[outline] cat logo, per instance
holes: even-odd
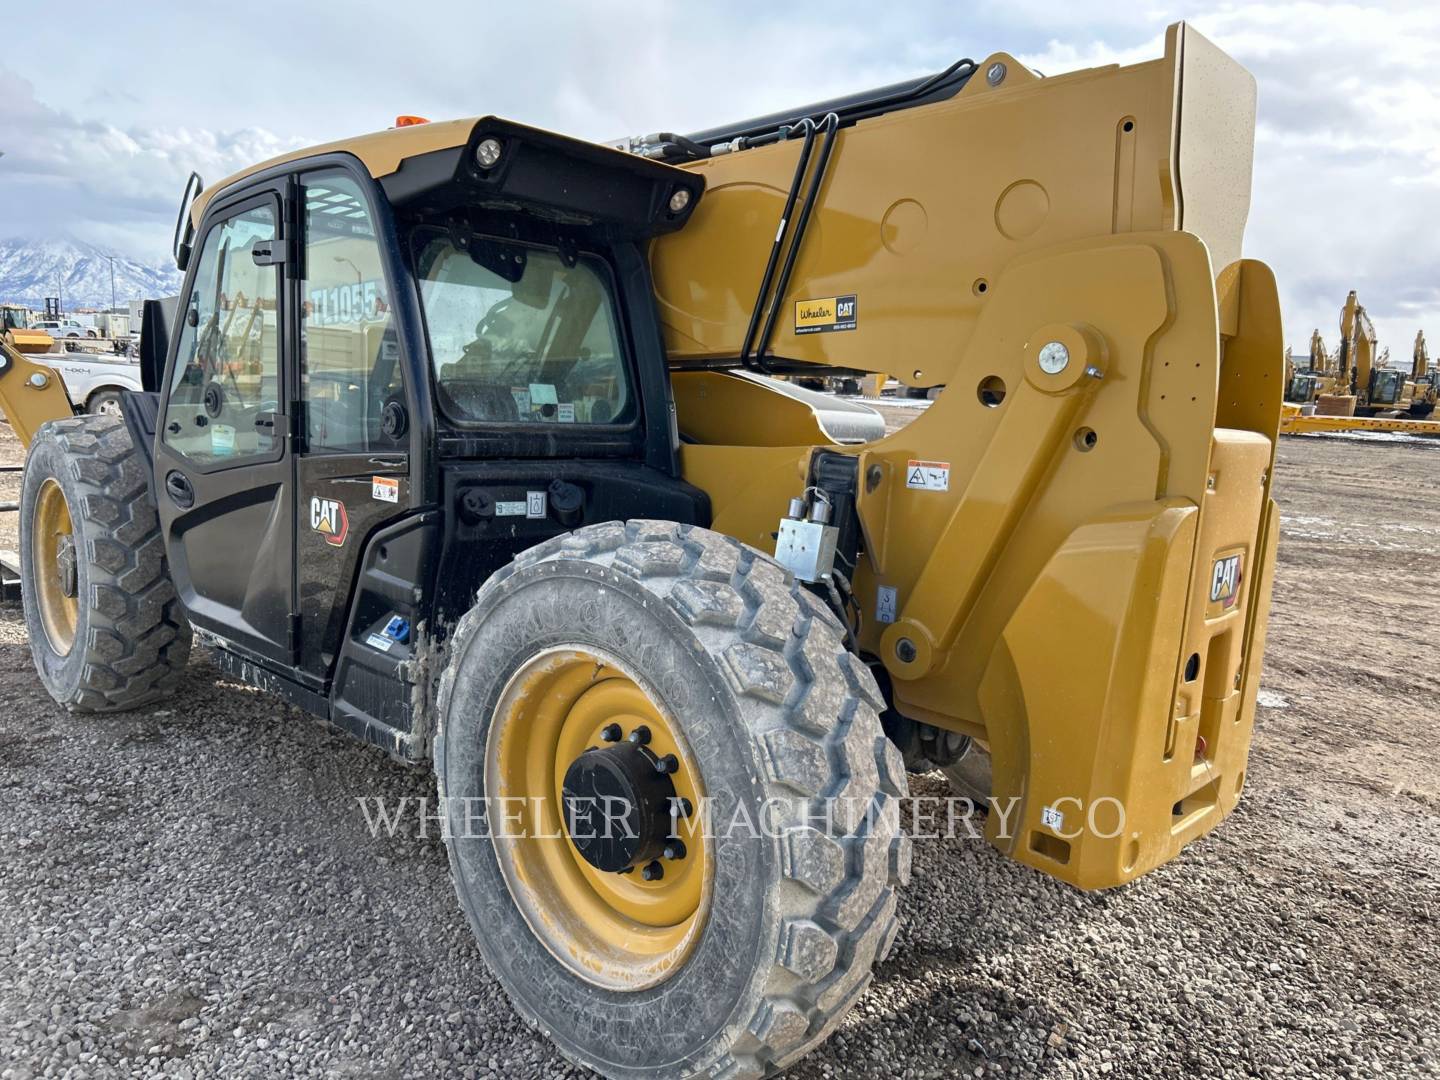
[[[1213,566],[1210,603],[1220,603],[1223,608],[1231,608],[1236,601],[1241,580],[1241,555],[1235,554],[1216,560]]]
[[[338,500],[312,497],[310,501],[310,524],[312,529],[322,535],[326,543],[335,547],[343,546],[348,533],[348,516],[343,503]]]

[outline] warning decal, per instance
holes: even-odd
[[[906,487],[911,489],[935,491],[949,491],[949,482],[950,466],[948,462],[927,461],[911,459],[906,464]]]
[[[858,310],[857,295],[849,295],[797,301],[795,305],[794,331],[797,335],[824,332],[856,330],[858,322]]]
[[[393,503],[398,503],[399,497],[399,479],[390,477],[372,476],[372,498],[378,501]]]

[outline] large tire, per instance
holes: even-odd
[[[877,714],[883,700],[868,668],[844,648],[841,624],[826,607],[765,554],[708,530],[656,520],[590,526],[529,550],[491,578],[455,631],[440,690],[435,769],[447,810],[447,846],[458,895],[485,958],[527,1023],[551,1037],[568,1058],[612,1078],[761,1077],[788,1065],[826,1037],[870,983],[872,965],[887,955],[897,931],[897,890],[909,877],[910,847],[899,826],[899,801],[908,793],[901,756],[882,733]],[[657,982],[638,990],[600,987],[580,977],[539,940],[507,884],[494,841],[466,829],[462,810],[486,795],[486,743],[508,681],[538,654],[571,645],[618,657],[680,728],[703,777],[717,834],[741,807],[756,818],[768,798],[775,827],[766,835],[719,835],[707,840],[715,882],[708,912],[687,954]]]
[[[156,510],[142,457],[136,450],[123,421],[113,416],[86,416],[46,423],[38,431],[28,454],[21,491],[20,553],[24,612],[33,657],[43,685],[58,703],[80,712],[120,711],[152,703],[169,695],[181,680],[190,650],[190,630],[171,582]],[[47,499],[52,505],[58,487],[70,527],[73,566],[65,590],[72,599],[66,635],[47,624],[41,607],[59,571],[36,546],[46,542],[36,529],[37,509],[43,521]]]

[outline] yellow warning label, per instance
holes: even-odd
[[[849,295],[796,301],[794,333],[799,334],[852,330],[856,329],[858,320],[858,307],[856,294]]]

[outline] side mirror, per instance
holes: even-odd
[[[178,296],[161,300],[145,300],[142,310],[140,345],[140,363],[142,388],[148,392],[160,391],[168,352],[172,326],[178,302]]]
[[[182,273],[187,269],[194,232],[193,225],[190,220],[190,211],[195,200],[203,189],[204,185],[198,173],[192,171],[185,185],[172,239],[172,253],[177,267]]]

